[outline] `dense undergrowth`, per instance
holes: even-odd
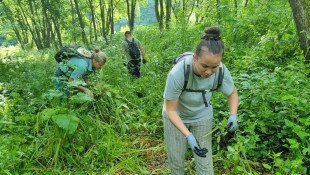
[[[156,27],[139,27],[135,33],[145,47],[148,62],[142,66],[142,77],[138,79],[131,79],[122,63],[119,48],[122,37],[121,33],[111,37],[109,46],[99,42],[95,44],[108,53],[110,58],[104,69],[91,76],[96,97],[92,101],[87,95],[80,93],[71,97],[68,107],[59,107],[59,93],[55,91],[52,77],[57,64],[53,59],[54,49],[23,51],[16,47],[1,48],[0,73],[0,90],[1,94],[0,115],[0,174],[39,174],[46,173],[65,174],[69,173],[96,174],[168,174],[163,138],[161,111],[163,99],[162,97],[166,76],[171,67],[169,63],[174,55],[187,51],[193,51],[204,28],[207,24],[190,27],[183,25],[179,28],[161,32]],[[230,70],[239,93],[240,104],[239,111],[239,130],[233,135],[229,135],[224,128],[228,114],[228,108],[223,95],[215,94],[212,103],[214,107],[214,132],[213,149],[216,174],[309,174],[310,154],[310,92],[309,65],[304,65],[303,58],[298,46],[298,41],[292,21],[276,22],[263,17],[247,18],[231,23],[222,23],[223,37],[226,44],[226,50],[224,62]],[[188,156],[186,172],[193,175],[194,162]],[[279,26],[273,28],[267,26]]]

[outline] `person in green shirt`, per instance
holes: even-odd
[[[98,49],[94,49],[94,53],[84,51],[88,58],[80,57],[72,57],[64,64],[60,64],[58,68],[55,73],[55,75],[57,82],[56,89],[63,91],[66,95],[69,95],[69,91],[67,86],[67,82],[72,82],[77,90],[84,92],[88,94],[92,97],[94,97],[93,91],[88,88],[87,87],[88,80],[87,77],[90,73],[92,73],[96,70],[98,70],[102,68],[105,64],[108,58],[106,54]]]
[[[188,144],[192,150],[195,160],[196,175],[213,175],[212,144],[212,134],[210,134],[212,129],[213,108],[210,102],[213,92],[211,89],[215,81],[217,80],[215,75],[219,68],[223,69],[223,80],[217,91],[222,93],[226,96],[229,107],[230,115],[227,122],[228,132],[235,131],[238,127],[237,117],[238,101],[238,93],[228,69],[225,65],[221,63],[224,53],[224,44],[221,39],[220,34],[220,29],[217,27],[210,27],[205,30],[205,34],[201,39],[194,54],[188,54],[184,60],[177,63],[171,70],[168,75],[164,92],[164,103],[162,112],[164,127],[164,137],[167,150],[168,162],[172,175],[184,175],[184,166],[185,154]],[[190,61],[189,67],[191,79],[191,85],[190,89],[184,89],[185,79],[185,61]],[[203,90],[203,92],[197,90]]]
[[[141,62],[145,62],[144,58],[145,58],[144,48],[141,45],[140,41],[137,39],[132,37],[132,35],[130,31],[126,31],[125,34],[125,38],[123,42],[122,43],[122,52],[123,64],[126,65],[129,73],[130,74],[134,77],[139,78],[140,76],[140,70]]]

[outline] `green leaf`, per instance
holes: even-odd
[[[229,152],[235,152],[235,149],[233,147],[229,146],[227,148]]]
[[[262,163],[263,167],[269,170],[272,168],[270,165],[266,164],[263,163],[263,165]]]
[[[286,140],[289,142],[291,150],[292,149],[298,149],[300,146],[300,142],[299,144],[295,138],[292,139],[288,138]]]
[[[109,92],[106,92],[107,96],[111,98],[112,97],[111,92],[107,91]]]
[[[48,108],[44,109],[44,110],[40,112],[40,121],[42,121],[42,122],[47,120],[51,118],[53,116],[57,114],[58,114],[59,110],[54,108]]]
[[[274,158],[279,157],[281,156],[282,152],[280,152],[273,154],[273,156]]]
[[[127,109],[128,111],[129,109],[129,107],[125,104],[124,103],[119,106],[122,107],[123,107]]]
[[[310,148],[304,148],[302,151],[303,155],[310,155]]]
[[[305,132],[305,128],[302,127],[298,125],[297,125],[293,128],[293,132],[297,134],[302,140],[306,140],[310,135],[308,132]]]
[[[69,134],[73,134],[76,130],[78,126],[79,122],[79,118],[77,118],[75,114],[71,113],[72,114],[62,114],[56,115],[52,117],[53,120],[59,127],[64,129],[64,130],[69,132]]]
[[[292,95],[289,94],[284,96],[281,98],[281,101],[292,100],[296,98]]]
[[[292,122],[286,119],[284,120],[286,125],[289,127],[294,127],[295,124]]]
[[[85,93],[80,92],[70,98],[71,102],[77,104],[81,104],[91,102],[93,101],[93,98],[89,95]]]
[[[310,126],[310,117],[303,117],[305,118],[301,118],[298,120],[306,126]]]

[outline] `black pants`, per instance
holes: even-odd
[[[127,65],[127,67],[129,74],[130,74],[136,78],[139,78],[140,76],[140,70],[141,60],[139,59],[137,60],[130,60]]]

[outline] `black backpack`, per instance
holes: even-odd
[[[73,57],[90,58],[92,56],[88,54],[91,53],[79,45],[71,45],[69,46],[65,46],[60,49],[55,55],[54,57],[57,62],[60,63],[72,57]],[[84,53],[87,52],[87,54]]]
[[[134,60],[136,60],[140,59],[140,51],[137,45],[134,41],[134,38],[132,38],[132,42],[131,42],[126,39],[125,40],[128,44],[128,49],[130,57]]]
[[[191,89],[189,82],[191,82],[192,78],[192,73],[189,71],[191,71],[191,67],[190,64],[192,63],[190,58],[186,58],[186,56],[191,56],[195,55],[191,52],[186,52],[182,54],[173,59],[173,65],[175,65],[180,62],[183,61],[184,63],[184,82],[182,92],[186,91],[189,92],[195,92],[202,93],[203,100],[205,104],[206,107],[208,107],[208,103],[206,97],[206,93],[208,92],[212,92],[218,90],[221,86],[223,82],[224,72],[224,67],[225,65],[221,63],[215,73],[215,80],[213,83],[212,89],[196,90]]]

